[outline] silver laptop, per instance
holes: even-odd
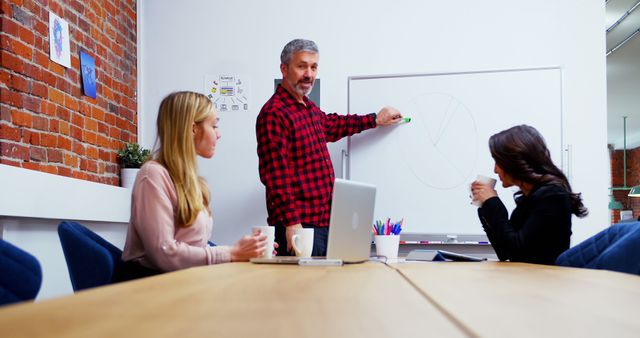
[[[369,259],[371,247],[371,237],[375,203],[376,187],[372,185],[348,180],[336,179],[334,184],[327,252],[327,258],[316,257],[309,259],[288,256],[274,257],[269,259],[263,258],[255,258],[250,261],[254,263],[291,264],[310,265],[338,265],[342,263],[349,263],[362,262]]]

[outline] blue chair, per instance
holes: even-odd
[[[15,246],[1,239],[0,240],[0,305],[9,304],[27,300],[33,300],[40,289],[42,281],[42,272],[41,267],[38,261],[35,257]]]
[[[603,269],[640,275],[640,222],[632,222],[630,223],[620,223],[613,225],[565,252],[560,255],[556,261],[556,265],[597,269]]]
[[[74,292],[86,289],[120,282],[155,275],[161,272],[146,268],[134,263],[122,261],[122,251],[89,229],[78,223],[69,221],[62,221],[58,227],[58,232]]]

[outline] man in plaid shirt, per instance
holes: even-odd
[[[291,250],[291,238],[297,228],[314,228],[314,241],[313,256],[325,256],[328,236],[328,229],[333,185],[335,177],[328,149],[326,144],[377,126],[385,126],[399,122],[403,116],[396,109],[385,107],[377,113],[366,115],[351,115],[325,114],[307,96],[311,91],[317,74],[319,54],[317,46],[313,41],[297,39],[288,43],[282,51],[280,68],[283,78],[282,84],[277,88],[275,93],[262,108],[257,118],[256,131],[260,178],[266,189],[266,200],[268,212],[268,223],[276,228],[275,234],[279,255],[289,255]]]

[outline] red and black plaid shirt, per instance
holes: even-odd
[[[319,226],[328,226],[333,185],[335,177],[328,149],[326,143],[336,141],[346,136],[352,135],[376,126],[374,114],[364,116],[352,115],[325,114],[310,100],[304,98],[305,105],[296,101],[292,95],[281,86],[277,87],[276,92],[262,108],[256,121],[257,150],[259,161],[259,172],[261,180],[266,188],[266,201],[268,213],[268,223],[272,225],[280,223],[286,226],[301,223],[307,223]]]

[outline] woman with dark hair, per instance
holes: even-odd
[[[471,186],[473,198],[481,204],[478,213],[482,225],[500,260],[505,260],[544,264],[553,264],[558,256],[569,248],[570,243],[572,214],[583,218],[588,212],[582,202],[580,194],[573,193],[565,175],[551,160],[550,153],[543,138],[535,128],[525,125],[519,125],[493,135],[489,140],[490,151],[495,163],[494,171],[499,175],[503,187],[517,186],[520,190],[514,194],[516,205],[509,220],[507,210],[491,186],[475,181]]]

